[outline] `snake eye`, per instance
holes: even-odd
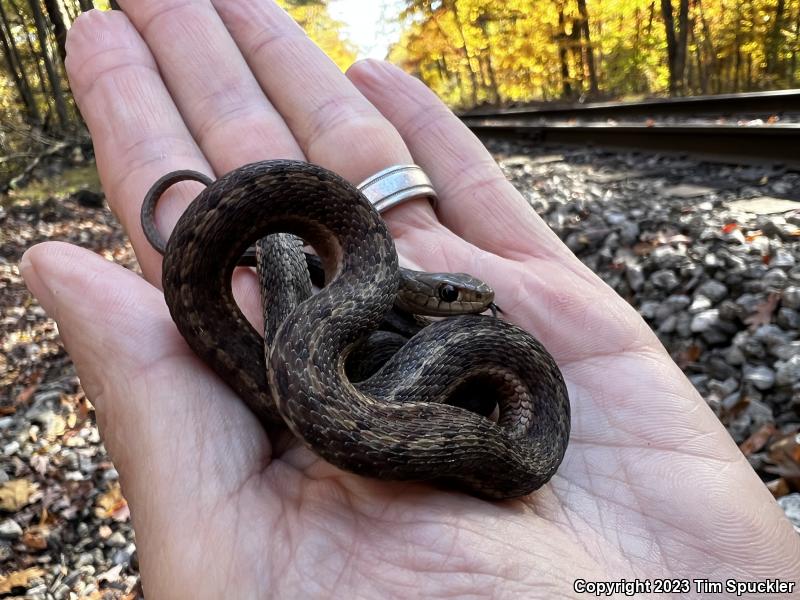
[[[445,284],[440,286],[438,290],[438,295],[441,300],[445,302],[455,302],[459,297],[459,293],[455,286],[449,284]]]

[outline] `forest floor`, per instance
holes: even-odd
[[[800,259],[800,199],[790,195],[800,187],[800,175],[771,167],[730,167],[665,156],[609,153],[585,149],[534,149],[517,143],[495,142],[490,145],[504,171],[542,217],[584,262],[640,311],[729,431],[800,532]],[[86,247],[130,269],[137,270],[136,259],[117,221],[97,197],[79,190],[99,191],[91,166],[81,171],[68,173],[54,184],[35,186],[0,205],[0,501],[0,597],[75,599],[137,598],[140,594],[134,535],[116,472],[101,442],[92,407],[59,340],[57,327],[26,289],[16,266],[23,252],[35,242],[60,239]]]
[[[57,327],[28,292],[16,266],[26,248],[46,240],[63,240],[91,249],[106,258],[136,271],[137,261],[120,226],[98,195],[99,186],[93,166],[72,170],[21,191],[0,208],[0,341],[0,582],[0,596],[22,594],[27,598],[133,599],[138,597],[138,575],[133,531],[116,472],[100,440],[93,409],[83,392],[73,365],[60,342]]]

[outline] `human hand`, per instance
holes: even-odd
[[[84,250],[55,242],[34,247],[24,256],[21,269],[30,288],[55,320],[91,399],[131,508],[145,592],[152,598],[360,596],[373,597],[505,595],[529,598],[573,595],[572,581],[683,577],[796,580],[800,567],[800,545],[794,532],[731,439],[635,311],[576,259],[507,182],[489,154],[425,86],[392,66],[374,61],[359,62],[344,77],[279,8],[262,0],[128,0],[120,3],[127,14],[87,12],[73,25],[68,42],[68,69],[72,87],[94,139],[99,170],[110,204],[130,235],[144,274],[143,279]],[[161,259],[146,243],[139,224],[139,208],[147,188],[165,172],[189,168],[220,175],[245,163],[272,158],[307,159],[339,173],[354,183],[392,164],[417,162],[431,177],[441,198],[436,215],[424,199],[407,203],[385,215],[403,258],[427,270],[468,272],[492,284],[507,318],[535,334],[556,358],[569,385],[573,417],[572,442],[560,470],[547,486],[527,498],[494,503],[424,485],[372,481],[337,470],[298,444],[277,448],[233,393],[189,351],[173,324],[159,291]],[[200,187],[181,183],[159,205],[158,220],[165,235]],[[259,302],[255,274],[240,269],[233,283],[244,312],[257,316]]]

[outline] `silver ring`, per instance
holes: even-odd
[[[421,167],[414,165],[394,165],[375,174],[365,180],[357,186],[379,213],[385,212],[391,208],[409,200],[422,197],[427,197],[434,208],[438,199],[432,183]]]

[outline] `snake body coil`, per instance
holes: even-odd
[[[492,499],[524,495],[543,485],[555,472],[564,455],[569,435],[570,411],[565,385],[554,360],[532,335],[500,319],[479,315],[468,315],[436,321],[411,338],[374,376],[355,384],[345,375],[345,361],[360,340],[377,328],[393,304],[398,286],[398,259],[388,228],[366,199],[348,182],[321,167],[295,161],[266,161],[239,168],[209,185],[183,214],[167,244],[163,268],[163,290],[173,318],[191,348],[235,390],[264,424],[285,423],[295,435],[333,465],[363,475],[392,480],[437,480]],[[293,233],[314,247],[321,259],[329,283],[318,293],[280,311],[287,316],[266,339],[274,339],[265,352],[263,340],[238,310],[231,291],[231,275],[239,257],[254,241],[279,232]],[[491,396],[499,405],[497,422],[458,406],[476,394]]]

